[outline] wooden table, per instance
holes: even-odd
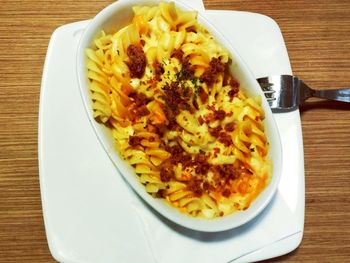
[[[0,6],[0,183],[0,262],[54,262],[48,249],[43,222],[39,188],[37,150],[38,112],[40,85],[44,60],[50,35],[56,27],[68,23],[91,18],[96,12],[113,1],[64,0],[58,1],[2,0]],[[344,262],[350,260],[350,105],[314,101],[301,109],[305,156],[306,198],[305,231],[301,246],[295,251],[276,260],[294,262]],[[350,86],[350,0],[301,0],[279,1],[275,0],[253,1],[206,0],[205,4],[207,8],[241,10],[262,13],[270,16],[277,21],[283,33],[289,53],[294,73],[316,88],[333,88]]]

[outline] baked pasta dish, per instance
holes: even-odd
[[[182,212],[190,216],[211,219],[227,215],[240,210],[245,210],[269,183],[271,174],[271,165],[268,155],[268,143],[263,124],[264,116],[260,97],[248,97],[238,81],[228,68],[232,60],[230,55],[198,21],[196,12],[183,11],[177,8],[174,3],[161,2],[156,6],[133,6],[134,17],[128,25],[115,32],[102,32],[95,39],[91,47],[86,50],[88,75],[92,99],[94,119],[111,129],[119,155],[130,164],[147,192],[155,198],[161,198]]]

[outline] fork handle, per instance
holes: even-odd
[[[350,102],[350,89],[346,88],[342,89],[335,89],[317,90],[313,90],[314,92],[312,95],[315,97],[333,100],[338,101],[346,102]]]

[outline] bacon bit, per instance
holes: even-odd
[[[184,53],[183,52],[181,49],[174,49],[171,55],[172,58],[176,58],[181,62],[183,58]]]
[[[231,89],[228,93],[229,96],[232,100],[233,98],[234,97],[235,97],[239,91],[239,84],[235,79],[231,78],[230,83],[229,83],[231,87]]]
[[[200,153],[196,155],[195,158],[195,162],[202,163],[206,162],[207,158],[207,157],[204,153]]]
[[[166,196],[166,191],[163,189],[162,189],[158,190],[158,192],[156,193],[156,197],[159,198],[165,198]]]
[[[203,104],[207,102],[206,101],[208,100],[208,95],[202,87],[200,87],[199,94],[201,101]]]
[[[168,107],[167,115],[167,119],[169,120],[174,119],[181,109],[182,110],[189,109],[190,107],[188,103],[187,103],[191,96],[191,92],[190,89],[185,90],[179,86],[176,82],[173,82],[169,85],[167,85],[163,88],[165,96],[165,100]]]
[[[232,140],[231,136],[229,135],[225,132],[220,132],[219,137],[219,141],[225,145],[227,147],[229,146],[233,143]]]
[[[152,65],[153,69],[154,69],[155,77],[156,80],[159,81],[161,80],[161,75],[164,74],[164,69],[161,63],[159,63],[156,59]]]
[[[189,110],[190,113],[193,114],[196,112],[196,109],[192,107],[190,107]]]
[[[231,195],[231,191],[229,189],[225,189],[222,193],[223,196],[227,198]]]
[[[193,178],[190,182],[189,180],[188,186],[187,188],[194,193],[195,196],[199,197],[201,196],[203,191],[201,187],[202,183],[202,180],[198,178]]]
[[[200,116],[199,115],[198,120],[198,121],[201,126],[204,122],[204,119]]]
[[[197,102],[197,98],[195,95],[192,99],[192,103],[193,107],[197,110],[199,109],[199,106]]]
[[[217,147],[212,150],[214,150],[214,154],[216,154],[220,153],[220,148]]]
[[[175,115],[170,115],[170,113],[169,113],[166,115],[169,122],[166,126],[167,129],[170,130],[174,131],[178,130],[179,126],[176,121]]]
[[[241,175],[239,171],[240,170],[235,169],[233,165],[231,164],[226,164],[228,165],[217,166],[217,171],[220,175],[220,176],[226,180],[232,179],[236,179]]]
[[[130,136],[129,139],[129,144],[131,147],[135,147],[141,144],[141,142],[143,138],[138,136]]]
[[[180,160],[180,161],[182,164],[184,168],[188,167],[193,165],[192,156],[188,154],[183,154]]]
[[[149,110],[148,110],[146,105],[144,105],[140,107],[135,110],[135,114],[139,117],[145,116],[151,113],[150,112]]]
[[[208,190],[211,188],[211,184],[210,186],[209,182],[205,181],[206,182],[203,182],[202,186],[203,190],[207,191]]]
[[[228,93],[229,96],[231,100],[235,97],[238,92],[238,90],[237,90],[233,88],[234,89],[231,89]]]
[[[127,54],[129,58],[129,62],[128,60],[127,65],[129,68],[131,77],[134,78],[141,78],[143,75],[145,71],[146,63],[146,57],[143,51],[142,47],[135,45],[131,44],[127,49]]]
[[[239,87],[239,83],[232,77],[231,78],[229,84],[232,88],[238,88]]]
[[[137,107],[144,105],[145,105],[150,101],[144,93],[138,93],[134,91],[129,94],[129,97],[133,99],[134,102]]]
[[[233,132],[235,130],[236,126],[236,124],[234,123],[228,123],[227,125],[226,123],[224,130],[225,128],[225,131],[229,132]]]
[[[167,129],[167,128],[166,124],[162,123],[158,124],[155,124],[154,127],[155,128],[154,131],[156,133],[161,137],[163,136]]]
[[[164,166],[163,168],[162,166],[160,173],[160,177],[162,182],[169,182],[171,179],[175,174],[172,168],[173,167],[168,166]]]
[[[195,154],[194,162],[193,160],[193,165],[196,165],[195,172],[198,174],[207,174],[208,170],[210,169],[210,165],[207,162],[207,157],[204,153],[200,153],[196,155]]]
[[[214,120],[214,114],[212,113],[210,113],[206,115],[205,114],[204,119],[205,123],[207,123],[207,124]]]
[[[165,150],[173,155],[181,154],[185,151],[184,150],[180,145],[177,144],[173,146],[169,146],[167,145],[165,149]]]
[[[176,89],[174,90],[178,90],[177,91],[181,97],[188,101],[191,97],[193,93],[192,89],[184,87],[179,86],[176,82],[172,82],[171,84],[171,88]]]
[[[165,148],[165,150],[171,154],[173,162],[176,163],[180,162],[181,159],[184,152],[183,148],[179,145],[170,146],[166,145]]]
[[[205,71],[200,78],[200,80],[210,86],[211,85],[216,81],[217,77],[217,75],[225,71],[225,66],[221,61],[219,58],[214,58],[210,61],[209,66]]]
[[[219,110],[214,112],[214,117],[216,120],[220,120],[220,121],[224,119],[226,115],[226,112],[223,110]]]
[[[206,175],[208,173],[210,166],[208,163],[201,163],[195,168],[195,172],[198,174]]]
[[[219,126],[215,128],[208,128],[210,134],[214,137],[218,138],[222,129],[221,126]]]

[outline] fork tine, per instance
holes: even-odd
[[[271,103],[277,99],[273,96],[276,91],[271,88],[275,85],[274,84],[269,82],[265,82],[266,80],[264,79],[263,81],[259,81],[261,79],[258,79],[259,83],[260,87],[261,87],[266,98],[269,103]]]
[[[272,83],[259,83],[262,89],[265,90],[270,90],[273,85]]]
[[[296,99],[297,98],[296,94],[297,90],[297,78],[291,75],[273,75],[266,77],[258,78],[257,80],[260,85],[262,90],[264,93],[265,97],[271,108],[273,113],[282,112],[288,112],[297,109],[298,105]]]

